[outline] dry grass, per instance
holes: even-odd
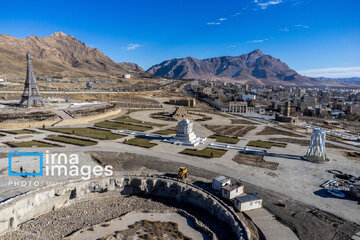
[[[201,157],[208,158],[220,158],[228,151],[226,150],[218,149],[207,147],[201,150],[193,149],[185,149],[179,153],[195,156]]]
[[[303,146],[309,146],[310,140],[306,139],[290,138],[269,138],[269,140],[273,141],[277,141],[287,143],[297,144]],[[345,147],[339,146],[338,146],[334,144],[330,143],[326,143],[326,147],[329,148],[340,149],[344,150],[348,149],[349,150],[353,150]]]
[[[254,123],[254,122],[243,119],[231,119],[231,123],[234,124],[240,124],[255,125],[259,123]]]
[[[256,135],[282,135],[294,137],[302,137],[302,136],[288,131],[277,129],[272,127],[266,126],[263,130],[257,133]]]
[[[125,135],[115,134],[108,130],[99,129],[91,128],[48,128],[45,130],[56,132],[67,134],[71,134],[84,137],[88,137],[103,140],[114,140],[120,138],[125,137]]]
[[[252,130],[256,128],[256,127],[252,125],[248,126],[230,125],[204,125],[204,126],[218,135],[228,136],[237,137],[242,137],[247,133]]]
[[[140,138],[134,137],[136,138],[126,139],[123,143],[130,145],[137,146],[145,148],[151,148],[157,145],[157,144],[149,142],[153,139]]]
[[[220,135],[212,135],[208,137],[211,138],[216,139],[217,142],[232,144],[235,144],[239,142],[239,139],[236,137],[232,137]]]
[[[154,127],[151,126],[141,125],[126,123],[110,121],[106,120],[106,121],[99,122],[95,124],[95,127],[111,129],[118,130],[123,130],[140,131],[142,132],[150,130]]]
[[[280,143],[268,141],[254,140],[248,142],[247,146],[255,147],[269,149],[274,146],[279,147],[285,148],[287,144],[285,143]]]
[[[77,138],[68,136],[61,135],[57,136],[54,136],[45,138],[48,140],[64,143],[71,144],[79,146],[92,146],[97,144],[97,141],[95,141],[87,139]]]
[[[5,142],[5,144],[13,148],[19,148],[36,147],[62,147],[62,146],[55,144],[47,143],[42,141],[38,141],[34,140],[34,141],[16,142]]]

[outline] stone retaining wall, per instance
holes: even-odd
[[[105,191],[119,190],[123,195],[142,194],[171,198],[175,198],[178,202],[184,202],[194,206],[199,207],[209,212],[223,222],[229,225],[237,238],[247,240],[248,236],[245,227],[234,211],[215,196],[194,185],[190,184],[174,179],[156,176],[146,176],[126,175],[121,176],[84,181],[73,182],[63,186],[51,187],[40,189],[6,201],[0,205],[0,235],[35,217],[39,216],[45,213],[68,205],[74,202],[78,199],[85,198],[88,193],[95,192],[98,194]]]

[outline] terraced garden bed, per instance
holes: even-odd
[[[239,139],[236,137],[227,136],[221,135],[215,135],[217,134],[209,136],[209,138],[216,139],[217,142],[232,144],[235,144],[239,142]]]
[[[71,134],[84,137],[88,137],[103,140],[114,140],[120,138],[125,137],[125,135],[115,134],[110,131],[111,130],[107,130],[92,128],[48,128],[45,130],[66,134]]]
[[[33,130],[27,129],[21,129],[17,130],[1,130],[0,132],[11,134],[17,135],[22,134],[37,134],[38,132]]]
[[[119,130],[127,130],[144,132],[150,130],[154,128],[152,126],[140,125],[126,123],[110,121],[103,121],[95,124],[95,127],[105,128]]]
[[[243,126],[235,125],[203,125],[207,128],[213,132],[217,135],[222,135],[236,137],[242,137],[248,133],[250,131],[256,128],[256,126],[252,125]]]
[[[150,126],[157,127],[161,127],[166,126],[165,124],[161,124],[150,122],[142,121],[135,119],[132,118],[128,115],[125,115],[118,117],[112,120],[114,121],[126,123],[130,123]]]
[[[220,158],[228,151],[226,150],[218,149],[207,147],[201,150],[187,148],[180,152],[180,153],[188,155],[200,157],[207,158]]]
[[[255,135],[282,135],[294,137],[302,137],[301,135],[293,133],[289,131],[282,130],[275,128],[267,126],[262,130]]]
[[[18,148],[35,147],[62,147],[61,145],[53,144],[48,143],[46,142],[35,140],[31,141],[17,142],[7,142],[3,143],[13,148]]]
[[[285,148],[287,144],[285,143],[280,143],[268,141],[257,140],[253,140],[248,142],[247,146],[255,147],[269,149],[274,146],[278,147],[282,147]]]
[[[49,140],[59,142],[76,145],[81,146],[92,146],[97,144],[99,142],[91,140],[67,136],[61,135],[59,135],[57,136],[48,137],[45,139]]]
[[[122,143],[126,144],[136,146],[147,148],[151,148],[157,145],[159,144],[157,144],[149,142],[153,140],[152,139],[140,138],[134,137],[136,138],[128,139],[127,139]]]

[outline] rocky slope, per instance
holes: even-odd
[[[290,68],[280,60],[269,55],[264,54],[259,50],[255,50],[250,53],[235,57],[228,56],[203,59],[197,59],[192,57],[188,57],[179,59],[171,59],[154,66],[147,70],[148,73],[164,77],[184,79],[194,79],[234,81],[245,83],[251,83],[265,85],[288,85],[311,86],[328,84],[317,79],[303,76]]]
[[[145,73],[138,65],[131,63],[116,63],[97,49],[89,47],[84,43],[78,40],[74,37],[61,32],[57,32],[49,36],[41,38],[42,37],[32,36],[22,39],[3,34],[0,34],[0,53],[2,56],[2,61],[7,62],[6,68],[8,72],[16,74],[18,72],[16,68],[16,62],[10,62],[7,58],[11,58],[9,54],[16,58],[25,58],[25,54],[28,52],[32,53],[33,58],[47,60],[43,62],[39,61],[39,69],[47,70],[47,67],[43,64],[53,65],[61,72],[65,71],[72,72],[76,74],[80,72],[105,73],[115,75],[120,75],[125,73],[140,74],[140,75]],[[42,74],[43,70],[39,73]]]

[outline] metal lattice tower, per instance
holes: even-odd
[[[30,53],[27,53],[27,73],[23,94],[19,104],[20,106],[23,105],[26,101],[26,107],[37,106],[39,102],[44,106],[45,104],[40,94],[38,86],[35,79],[33,70],[32,65],[31,57]]]
[[[325,146],[326,134],[323,130],[319,129],[314,129],[311,135],[310,144],[307,152],[305,157],[309,160],[315,162],[325,162],[326,160],[326,150]]]

